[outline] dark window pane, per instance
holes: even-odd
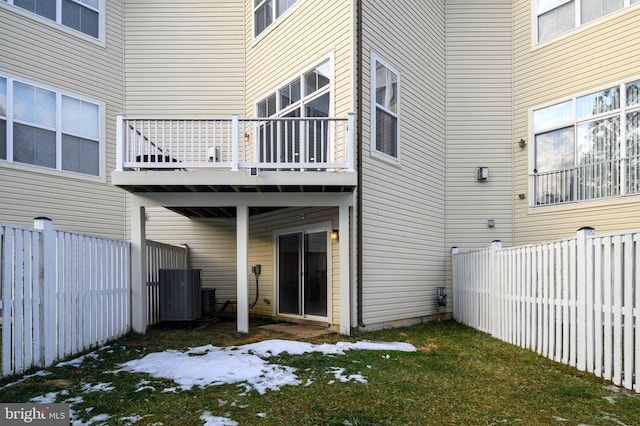
[[[0,117],[6,117],[7,103],[7,94],[6,79],[1,77],[0,78]]]
[[[6,160],[6,121],[4,120],[0,120],[0,159],[2,159]]]
[[[98,12],[87,8],[70,0],[63,0],[62,7],[62,22],[64,25],[82,32],[93,37],[98,38],[99,36],[99,16]]]
[[[21,124],[14,123],[13,130],[14,130],[13,139],[13,153],[14,161],[29,164],[53,168],[56,168],[56,137],[55,132]]]
[[[255,35],[256,36],[263,32],[272,22],[273,12],[271,1],[267,1],[255,11],[254,17]]]
[[[46,18],[56,21],[56,0],[14,0],[14,5],[35,13]]]
[[[64,170],[99,176],[99,144],[97,141],[66,135],[62,135],[62,169]]]
[[[397,157],[397,118],[388,113],[380,108],[376,108],[376,150],[384,153],[393,157]]]

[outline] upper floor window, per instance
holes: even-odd
[[[13,79],[0,76],[0,159],[10,162],[39,166],[57,170],[74,172],[96,176],[100,176],[100,106],[96,103]]]
[[[299,0],[254,0],[254,36],[256,37],[261,33],[281,16]]]
[[[537,25],[537,42],[541,43],[552,39],[575,28],[595,20],[608,14],[640,2],[640,0],[534,0],[536,5]]]
[[[533,181],[536,206],[597,199],[640,193],[640,80],[614,86],[533,111],[532,124],[534,135],[534,168]]]
[[[331,78],[332,69],[330,60],[326,60],[284,84],[277,90],[256,103],[257,116],[266,118],[272,117],[293,119],[273,122],[268,120],[258,129],[258,134],[261,162],[273,162],[288,163],[301,161],[306,162],[325,162],[329,158],[328,146],[330,131],[326,120],[313,120],[316,118],[329,117],[331,110]]]
[[[100,38],[100,0],[2,0],[8,3],[75,30],[97,39]]]
[[[398,72],[375,55],[372,55],[372,127],[372,148],[374,152],[383,154],[395,160],[399,159],[399,117],[400,107],[399,103],[400,83],[400,76]]]

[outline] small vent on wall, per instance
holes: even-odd
[[[487,180],[489,176],[489,168],[487,167],[477,167],[476,170],[476,179],[480,181]]]

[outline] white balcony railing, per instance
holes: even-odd
[[[235,171],[254,168],[262,170],[354,171],[355,122],[353,113],[346,118],[241,118],[236,115],[229,118],[173,118],[127,117],[120,114],[117,118],[117,148],[116,171],[133,170],[164,170],[217,169]]]
[[[534,206],[540,206],[569,203],[573,202],[640,194],[640,156],[632,156],[625,158],[621,158],[583,165],[567,169],[541,173],[537,173],[530,175],[535,195]]]

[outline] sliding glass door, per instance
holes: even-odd
[[[309,316],[326,318],[328,310],[328,268],[327,231],[317,232],[299,232],[278,235],[278,312],[281,314],[305,317]]]

